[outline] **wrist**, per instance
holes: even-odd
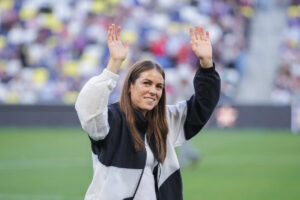
[[[108,63],[107,68],[108,70],[114,73],[117,73],[121,66],[124,60],[110,58]]]
[[[208,68],[213,67],[213,62],[212,58],[208,58],[204,59],[200,59],[200,66],[204,68]]]

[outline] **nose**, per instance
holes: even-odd
[[[149,89],[149,93],[153,96],[157,94],[157,90],[155,86],[151,86]]]

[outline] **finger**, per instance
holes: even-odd
[[[204,31],[203,27],[200,27],[200,39],[202,40],[206,39],[204,37]]]
[[[195,27],[196,31],[196,39],[200,39],[200,35],[199,26],[197,26]]]
[[[206,40],[210,41],[208,40],[210,40],[210,36],[208,31],[206,31]]]
[[[107,36],[107,41],[111,41],[111,34],[112,30],[110,29],[113,27],[109,26]]]
[[[118,41],[120,38],[121,27],[119,26],[118,25],[117,31],[116,40]]]
[[[112,27],[111,38],[114,42],[115,39],[115,24],[112,24]]]
[[[125,49],[128,48],[129,44],[129,42],[130,41],[126,40],[124,46]]]
[[[192,27],[190,27],[190,34],[191,40],[196,40],[195,37],[194,32]]]

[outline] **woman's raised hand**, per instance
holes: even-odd
[[[111,24],[113,25],[110,25],[108,30],[107,41],[110,54],[111,58],[115,60],[118,60],[123,61],[126,59],[128,51],[128,41],[125,42],[124,47],[120,39],[120,35],[121,29],[118,25],[117,29],[117,33],[115,35],[115,24]]]
[[[124,45],[122,43],[120,39],[120,35],[121,29],[118,25],[117,29],[117,33],[115,33],[115,24],[113,24],[109,26],[107,37],[107,42],[110,54],[110,59],[108,64],[107,69],[115,73],[120,69],[122,62],[126,59],[128,52],[128,41],[126,41]]]
[[[203,27],[195,26],[195,32],[194,34],[194,30],[191,26],[190,31],[191,42],[190,40],[191,47],[194,52],[196,55],[200,60],[201,66],[204,68],[208,68],[213,66],[212,55],[212,47],[210,42],[209,33],[207,30],[205,36]]]

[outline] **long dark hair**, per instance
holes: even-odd
[[[145,145],[144,142],[140,136],[135,125],[135,117],[134,106],[131,100],[130,90],[130,85],[135,83],[135,82],[139,77],[142,72],[147,71],[153,69],[157,70],[162,76],[165,81],[165,74],[163,69],[158,63],[151,61],[147,60],[143,60],[135,63],[130,69],[127,74],[125,78],[120,98],[120,106],[125,115],[128,124],[133,136],[135,149],[137,151],[141,151],[145,149]],[[156,149],[157,153],[157,159],[160,163],[164,162],[166,155],[166,142],[167,138],[168,128],[166,117],[166,97],[165,86],[162,91],[162,95],[157,105],[150,111],[146,112],[146,117],[149,121],[149,124],[146,136],[150,138],[151,134],[154,134],[155,144]]]

